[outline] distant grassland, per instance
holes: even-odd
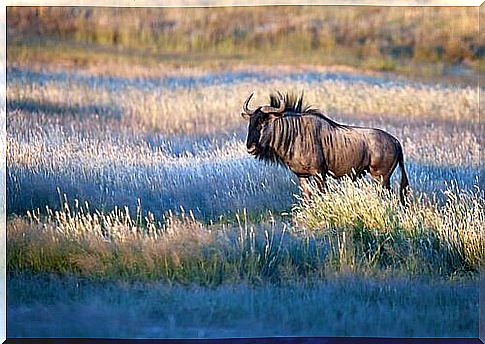
[[[440,74],[446,65],[460,64],[477,68],[485,47],[478,39],[478,8],[438,8],[416,7],[403,8],[308,6],[264,6],[250,8],[233,7],[221,8],[152,8],[148,9],[98,8],[8,8],[7,23],[9,63],[13,62],[63,59],[82,64],[97,63],[101,57],[122,51],[125,62],[132,55],[145,61],[160,61],[178,65],[219,64],[237,63],[241,61],[268,64],[282,63],[301,64],[351,65],[368,69],[416,73]]]

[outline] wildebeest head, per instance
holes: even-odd
[[[275,106],[266,105],[257,107],[256,109],[249,109],[249,103],[254,93],[251,93],[244,103],[243,106],[243,112],[240,114],[245,118],[249,120],[248,128],[247,143],[246,141],[248,153],[256,155],[263,150],[265,145],[264,138],[269,135],[265,135],[272,121],[282,116],[283,116],[285,108],[285,102],[283,97],[280,97],[278,104]]]

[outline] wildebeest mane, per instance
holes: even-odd
[[[292,93],[287,93],[283,95],[281,92],[277,91],[278,92],[270,94],[269,98],[270,102],[270,106],[278,108],[280,105],[280,99],[283,98],[285,102],[285,116],[290,115],[299,115],[303,116],[308,115],[313,115],[321,118],[325,120],[331,127],[338,128],[347,128],[347,126],[336,122],[324,114],[322,111],[307,104],[303,100],[304,96],[303,92],[299,95]]]
[[[271,146],[264,146],[261,151],[256,154],[256,158],[267,163],[278,165],[285,166],[285,164],[281,157],[279,156]]]
[[[284,95],[280,92],[270,94],[270,107],[279,108],[281,98],[285,103],[284,115],[275,120],[272,126],[272,130],[266,133],[262,138],[260,150],[256,155],[258,159],[275,164],[285,165],[284,160],[293,155],[292,148],[296,135],[301,134],[301,121],[307,116],[314,116],[316,120],[324,120],[332,129],[339,129],[350,130],[348,126],[336,122],[326,116],[323,112],[304,103],[303,98],[303,92],[300,96],[293,93],[286,93]],[[331,143],[336,132],[331,131],[327,133]],[[318,136],[322,135],[316,128],[315,122],[312,122],[315,133],[314,135]],[[279,154],[275,153],[278,149]]]
[[[285,112],[302,113],[310,109],[308,105],[303,103],[303,93],[299,95],[299,96],[293,93],[286,93],[284,96],[281,92],[277,91],[278,92],[270,94],[270,106],[278,108],[280,105],[280,99],[283,98],[285,103]]]

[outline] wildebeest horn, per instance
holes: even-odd
[[[268,106],[267,105],[262,107],[261,110],[262,112],[267,113],[282,113],[285,109],[285,102],[283,97],[280,97],[279,102],[280,100],[280,103],[279,108]]]
[[[254,92],[249,95],[249,96],[245,101],[243,105],[243,112],[248,115],[250,115],[254,114],[255,110],[253,110],[249,109],[248,105],[250,101],[254,94]]]

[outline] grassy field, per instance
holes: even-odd
[[[412,276],[421,275],[441,276],[472,275],[478,272],[483,259],[484,240],[481,228],[484,221],[483,203],[479,192],[448,194],[445,204],[438,206],[422,200],[415,200],[409,209],[403,209],[393,195],[379,196],[382,190],[376,190],[371,183],[361,183],[359,190],[349,183],[331,185],[332,194],[323,194],[310,201],[302,201],[293,208],[293,219],[284,216],[278,220],[271,216],[259,221],[251,220],[245,211],[235,216],[237,220],[206,224],[196,220],[192,212],[177,217],[170,215],[158,220],[150,213],[144,217],[141,211],[132,216],[128,208],[115,210],[109,213],[91,212],[88,207],[78,206],[71,208],[66,204],[60,212],[47,209],[47,216],[42,216],[40,211],[29,213],[27,219],[15,218],[8,223],[9,247],[7,262],[9,270],[16,271],[76,274],[96,279],[153,280],[187,284],[194,283],[211,286],[225,283],[246,282],[259,284],[264,282],[287,283],[297,280],[311,282],[340,271],[371,274],[401,273]]]
[[[263,102],[271,89],[306,90],[308,102],[328,111],[337,119],[353,124],[378,126],[393,133],[403,143],[412,184],[416,190],[437,191],[446,189],[446,183],[455,182],[462,188],[471,188],[476,184],[479,170],[479,136],[481,125],[478,120],[478,94],[474,88],[397,82],[380,78],[333,72],[310,72],[269,75],[250,72],[211,74],[195,76],[135,79],[116,77],[92,77],[72,72],[54,73],[9,69],[7,94],[8,102],[8,204],[11,212],[22,212],[47,205],[58,209],[59,199],[58,188],[72,200],[88,201],[92,207],[110,210],[116,205],[135,211],[139,199],[143,209],[159,216],[168,210],[191,209],[199,218],[208,219],[246,209],[250,211],[287,210],[298,190],[290,173],[280,168],[267,168],[248,156],[243,145],[246,124],[239,115],[242,99],[261,81],[256,102]]]
[[[80,67],[104,65],[108,60],[115,64],[123,61],[132,64],[149,64],[219,68],[250,63],[269,66],[277,64],[345,65],[365,69],[397,72],[417,76],[445,75],[449,77],[466,76],[469,82],[476,82],[473,71],[479,69],[485,46],[478,36],[479,8],[453,7],[398,7],[348,6],[344,10],[337,6],[262,6],[258,7],[196,8],[171,8],[143,9],[70,7],[58,8],[23,8],[9,7],[8,12],[8,55],[17,61],[34,64],[44,61],[73,64]]]
[[[44,282],[24,276],[55,273],[85,280],[81,299],[53,303],[43,296],[32,306],[22,297],[10,299],[9,332],[18,335],[53,335],[98,333],[103,336],[115,336],[114,328],[98,328],[89,321],[93,312],[103,319],[116,311],[130,306],[112,301],[98,303],[99,294],[107,293],[106,287],[95,283],[132,283],[143,280],[141,289],[156,294],[166,287],[149,284],[204,286],[218,289],[177,289],[179,293],[195,294],[202,302],[227,293],[227,287],[245,291],[241,285],[252,285],[258,297],[279,292],[304,308],[313,298],[337,288],[332,281],[345,274],[355,275],[350,292],[357,300],[362,290],[395,286],[390,313],[404,311],[418,291],[405,291],[406,280],[426,276],[422,288],[434,293],[428,283],[443,283],[443,294],[460,293],[454,303],[423,304],[424,313],[407,318],[392,327],[382,324],[372,334],[441,335],[445,323],[450,335],[476,336],[478,269],[483,262],[484,242],[482,227],[484,221],[483,190],[480,185],[479,134],[482,127],[477,117],[477,92],[469,86],[427,84],[335,71],[301,71],[264,74],[258,71],[212,73],[177,76],[139,78],[91,76],[85,72],[63,71],[36,71],[23,67],[8,70],[7,191],[9,217],[7,266],[10,280],[31,289]],[[394,193],[386,194],[364,179],[359,186],[351,183],[330,184],[331,193],[315,196],[310,203],[299,200],[296,179],[284,168],[266,165],[248,156],[244,149],[245,123],[239,115],[242,99],[260,82],[256,102],[262,102],[271,89],[305,90],[309,102],[319,106],[341,122],[381,127],[402,140],[413,192],[409,209],[401,208]],[[341,310],[341,322],[326,325],[293,315],[281,324],[274,327],[274,332],[256,331],[247,334],[241,327],[212,318],[214,323],[192,328],[199,318],[160,326],[149,316],[140,332],[127,329],[126,336],[190,336],[283,334],[358,335],[373,319],[354,319],[352,309],[364,306],[358,301],[343,305],[337,300],[331,307]],[[37,307],[47,307],[49,314],[65,314],[80,307],[80,327],[63,327],[53,318],[35,318]],[[455,321],[458,313],[471,311],[476,317],[465,325]],[[27,329],[14,320],[23,315],[40,325]],[[216,305],[213,312],[231,311],[231,305]],[[449,281],[464,280],[473,293]],[[301,295],[286,296],[296,282]],[[95,305],[81,307],[79,303],[92,298]],[[266,301],[260,300],[246,307],[263,307]],[[262,314],[253,312],[247,321],[256,321]],[[49,289],[64,281],[47,282]],[[137,295],[131,286],[122,292]],[[234,320],[246,317],[247,313],[234,315]],[[51,327],[43,321],[55,321]]]
[[[478,299],[480,267],[484,264],[485,242],[483,230],[485,215],[480,149],[483,126],[478,117],[479,96],[477,86],[451,79],[413,81],[388,73],[317,64],[273,64],[271,69],[243,55],[237,64],[197,63],[187,49],[166,58],[174,60],[185,55],[191,63],[144,59],[144,47],[131,46],[123,40],[119,49],[109,42],[89,41],[75,33],[46,51],[24,41],[26,34],[14,31],[23,26],[17,23],[8,29],[17,39],[9,42],[7,77],[7,206],[8,336],[190,337],[295,335],[412,336],[478,336]],[[296,178],[285,168],[267,165],[247,155],[245,145],[247,123],[240,116],[242,103],[249,93],[256,90],[254,103],[264,103],[273,90],[304,92],[307,102],[327,112],[330,117],[347,124],[378,127],[391,133],[402,142],[411,188],[408,208],[400,206],[396,193],[382,190],[368,180],[330,182],[328,193],[315,193],[311,200],[301,200]],[[193,53],[207,62],[222,52],[201,50]],[[76,60],[76,54],[88,56],[87,63]],[[79,50],[66,51],[64,44],[77,46]],[[260,325],[270,316],[270,326]],[[419,16],[409,14],[410,24]]]
[[[9,335],[43,337],[164,338],[194,338],[276,336],[357,336],[426,337],[478,337],[478,286],[468,281],[443,282],[424,280],[389,279],[381,278],[374,280],[353,276],[343,276],[308,286],[297,282],[289,287],[266,285],[258,287],[244,284],[220,286],[216,288],[187,287],[157,283],[141,284],[94,283],[83,279],[38,275],[10,276],[8,287],[8,312],[9,320],[7,330]]]

